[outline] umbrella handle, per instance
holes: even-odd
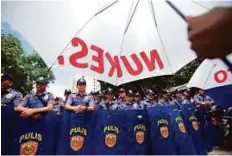
[[[181,17],[185,22],[186,20],[185,15],[171,2],[167,0],[166,0],[167,4]],[[228,69],[232,69],[232,63],[225,57],[221,58],[221,59],[227,66],[228,67],[230,68]]]

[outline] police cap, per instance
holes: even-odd
[[[44,78],[42,77],[38,79],[37,78],[36,83],[47,84],[48,84],[48,81]]]
[[[71,94],[71,90],[70,89],[66,89],[64,94],[67,95]]]
[[[150,89],[149,89],[145,91],[145,95],[155,95],[155,93]]]
[[[9,80],[13,82],[14,81],[12,75],[8,74],[9,73],[5,73],[1,75],[1,81],[4,81]]]
[[[91,91],[90,94],[93,95],[98,95],[100,93],[97,91]]]
[[[114,92],[112,88],[108,88],[105,92],[107,94],[111,94],[111,96]]]
[[[80,78],[79,80],[78,78],[77,85],[83,84],[86,84],[86,80],[84,78]]]
[[[136,97],[141,96],[139,91],[135,93],[135,96],[138,96]]]
[[[126,93],[127,96],[133,96],[134,94],[132,90],[128,90]]]
[[[125,89],[124,88],[120,88],[119,91],[119,93],[125,93]]]

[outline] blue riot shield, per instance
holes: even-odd
[[[168,105],[167,107],[166,105],[167,114],[169,111],[170,116],[171,126],[171,132],[173,132],[176,150],[177,154],[180,155],[195,155],[196,153],[196,151],[193,142],[192,138],[187,131],[186,127],[184,123],[183,119],[181,115],[181,110],[176,108],[176,106],[174,105]]]
[[[217,129],[216,125],[209,121],[206,121],[204,125],[204,132],[203,139],[205,147],[208,150],[212,150],[213,147],[217,145],[218,138],[216,138],[220,135],[217,133]]]
[[[56,150],[56,144],[58,136],[57,137],[55,132],[57,128],[57,121],[56,116],[52,113],[51,112],[47,113],[41,114],[41,119],[36,121],[35,120],[19,117],[18,117],[14,126],[13,139],[11,151],[13,155],[44,155],[54,155]]]
[[[165,111],[165,107],[153,107],[155,108],[150,108],[146,111],[148,111],[148,119],[150,126],[150,134],[152,145],[152,154],[159,155],[171,155],[176,154],[174,141],[173,140],[173,135],[170,131],[170,127],[171,129],[169,114],[168,115]]]
[[[9,149],[12,140],[12,136],[13,126],[15,122],[16,118],[16,113],[14,111],[14,106],[7,105],[9,106],[1,106],[1,154],[4,155],[11,154],[10,149],[10,147]]]
[[[70,112],[64,110],[61,116],[61,121],[59,129],[60,133],[59,136],[58,145],[56,153],[58,155],[64,155],[68,154],[70,145],[69,144],[70,140],[69,142],[69,138],[70,122]]]
[[[182,112],[185,125],[189,133],[192,137],[193,142],[197,153],[199,155],[206,155],[207,153],[205,147],[204,149],[204,144],[201,135],[199,124],[196,117],[195,110],[194,106],[191,104],[186,104],[182,106]]]
[[[69,147],[68,147],[66,155],[75,155],[79,154],[83,155],[86,154],[91,155],[89,154],[94,154],[94,144],[93,146],[94,140],[94,134],[95,126],[94,128],[95,122],[94,117],[94,113],[90,112],[78,113],[70,112],[69,114],[70,116],[69,121],[70,119],[69,128],[69,137],[68,141]]]
[[[124,111],[116,110],[97,110],[96,113],[96,121],[95,142],[95,154],[102,155],[124,155],[127,141],[126,143],[126,137],[125,133],[126,129],[125,121],[125,113]]]
[[[129,155],[147,155],[148,153],[148,128],[147,111],[145,110],[127,110],[125,116],[126,116],[127,134],[127,139],[126,154]]]

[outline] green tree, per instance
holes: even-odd
[[[40,77],[44,77],[48,79],[49,81],[53,82],[55,79],[53,74],[51,71],[47,72],[48,68],[40,56],[35,52],[31,53],[32,54],[25,55],[21,44],[19,40],[14,36],[10,34],[4,34],[2,35],[1,36],[1,58],[2,56],[1,62],[1,69],[2,73],[9,73],[13,75],[15,81],[14,86],[14,88],[25,94],[31,91],[32,90],[34,81]]]

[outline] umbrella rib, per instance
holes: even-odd
[[[124,36],[125,35],[127,31],[132,20],[137,9],[137,8],[139,1],[140,0],[138,0],[134,9],[130,18],[129,19],[128,24],[127,22],[126,28],[124,32]],[[132,5],[133,5],[133,4],[132,3]]]
[[[88,24],[89,22],[90,24],[90,20],[91,22],[93,18],[109,8],[118,2],[118,0],[117,0],[112,3],[108,5],[107,5],[101,9],[101,10],[96,13],[85,23],[84,24],[77,32],[73,35],[74,37],[82,31]],[[71,42],[71,39],[65,46],[59,54],[58,56],[59,56],[67,50],[67,48]],[[58,58],[56,58],[48,69],[47,73],[48,72],[52,69],[52,68],[56,62]]]
[[[167,55],[165,55],[171,68],[172,75],[174,73],[172,68],[170,60],[167,54],[167,52],[164,45],[163,41],[160,35],[157,23],[155,12],[154,8],[153,3],[151,0],[149,4],[150,4],[151,11],[153,18],[153,20],[155,24],[158,36],[159,36],[162,46],[166,54]]]
[[[210,71],[208,76],[207,77],[207,78],[204,84],[204,88],[202,89],[206,89],[206,85],[213,70],[216,66],[215,62],[214,64],[213,62],[213,66]]]
[[[109,4],[104,7],[99,11],[94,15],[97,15],[101,13],[109,8],[118,2],[118,0],[114,1],[113,3]]]
[[[134,4],[134,0],[130,9],[130,11],[128,17],[128,22],[127,22],[125,30],[123,36],[122,40],[121,47],[120,51],[119,56],[121,56],[122,50],[123,48],[125,35],[127,31],[132,20],[132,18],[133,18],[137,8],[139,1],[140,0],[137,0],[137,2],[133,10],[133,12],[132,9]],[[117,86],[117,81],[118,79],[116,76],[116,84]],[[130,13],[132,12],[132,14]]]
[[[210,9],[202,4],[201,4],[198,2],[194,0],[193,1],[194,3],[207,10],[211,10]]]

